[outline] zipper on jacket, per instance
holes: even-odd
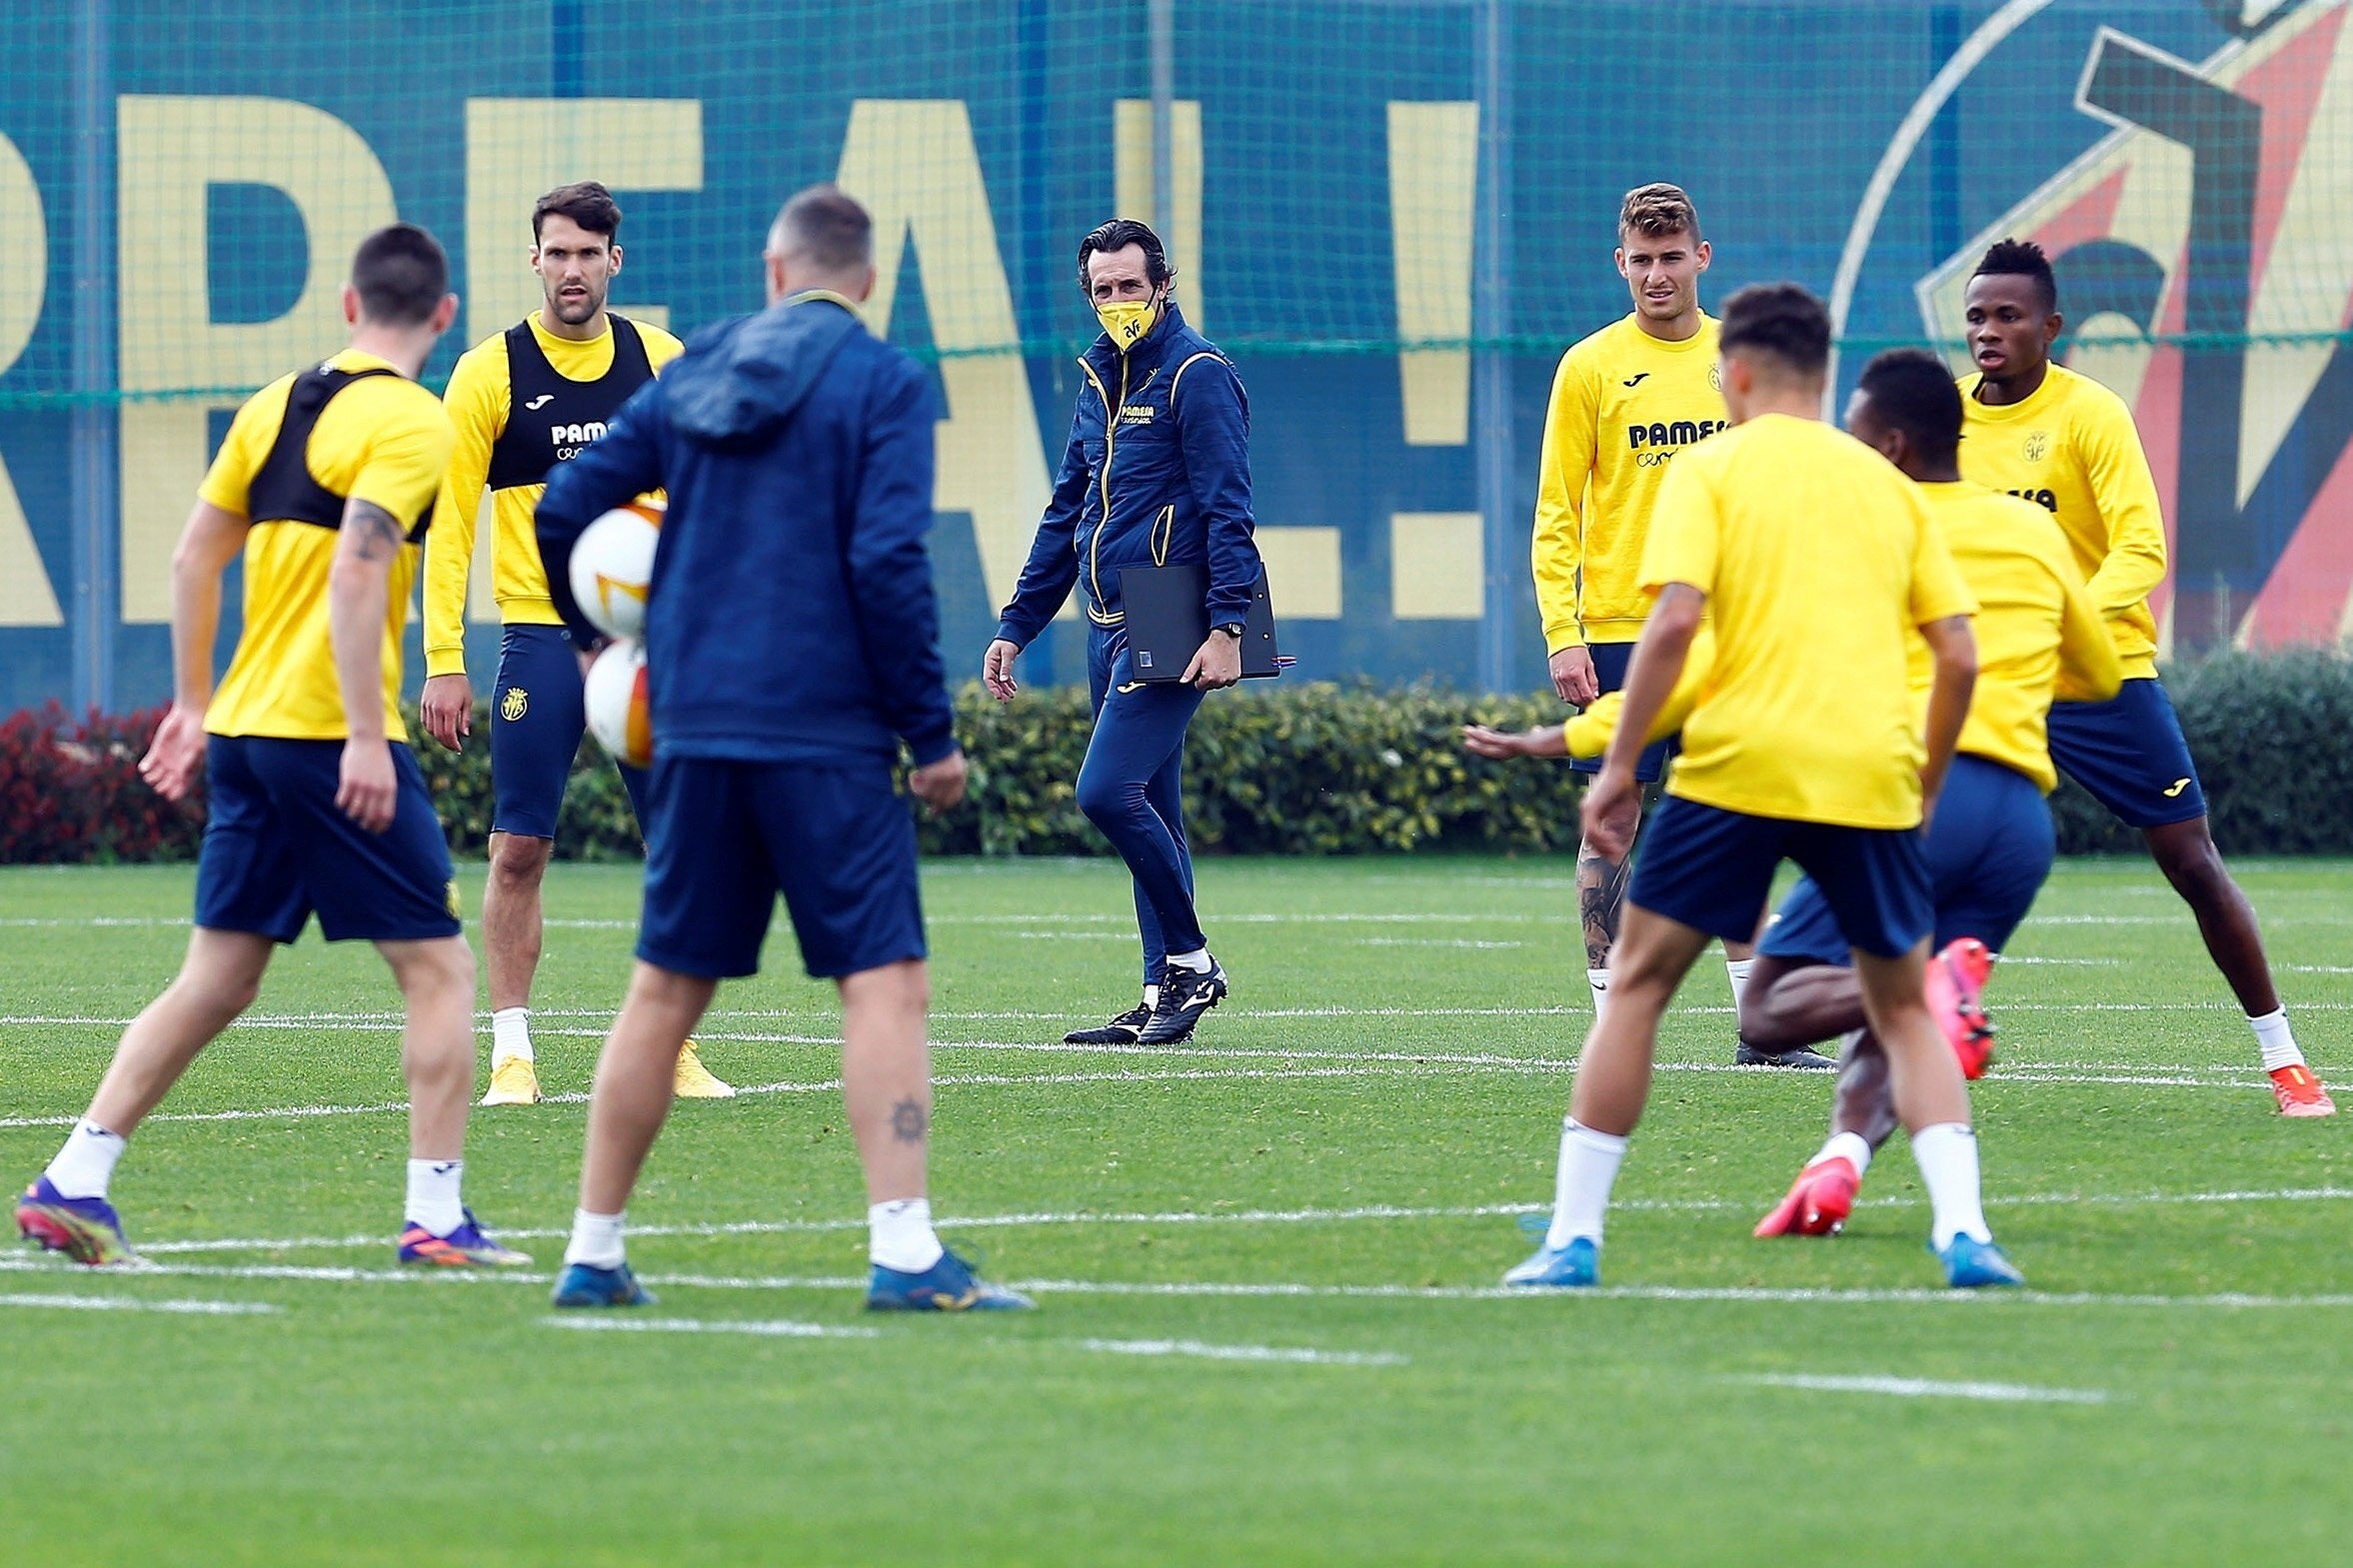
[[[1098,527],[1090,543],[1088,569],[1095,600],[1090,616],[1100,625],[1113,625],[1124,620],[1124,612],[1113,614],[1101,609],[1105,602],[1100,583],[1099,564],[1101,535],[1108,523],[1112,505],[1110,482],[1117,424],[1129,389],[1129,357],[1122,354],[1122,389],[1118,403],[1112,403],[1107,397],[1106,454],[1099,485],[1101,505]],[[1082,361],[1101,398],[1104,394],[1103,384],[1094,375],[1092,368]]]

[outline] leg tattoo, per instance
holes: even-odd
[[[929,1116],[925,1108],[914,1098],[901,1099],[892,1112],[892,1124],[895,1135],[903,1143],[922,1143],[928,1134]]]
[[[1608,955],[1615,942],[1622,919],[1630,860],[1611,860],[1580,846],[1576,869],[1576,879],[1588,968],[1606,968]]]

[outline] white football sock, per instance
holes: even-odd
[[[2268,1073],[2284,1067],[2304,1064],[2306,1059],[2294,1039],[2287,1015],[2283,1007],[2262,1015],[2249,1017],[2248,1022],[2258,1041],[2263,1067]]]
[[[409,1159],[405,1218],[411,1223],[420,1225],[436,1236],[446,1237],[464,1222],[461,1186],[464,1160]]]
[[[1873,1152],[1868,1142],[1854,1132],[1838,1132],[1832,1134],[1809,1163],[1814,1164],[1830,1158],[1841,1157],[1851,1161],[1859,1177],[1869,1169]]]
[[[1737,959],[1726,956],[1725,963],[1736,1017],[1743,999],[1744,993],[1754,962],[1754,958],[1743,958]]]
[[[106,1198],[112,1173],[127,1147],[126,1138],[90,1120],[82,1118],[43,1173],[60,1195],[71,1198]]]
[[[535,1060],[529,1031],[530,1010],[526,1005],[495,1010],[491,1018],[493,1033],[492,1065],[511,1058],[529,1062]]]
[[[1605,967],[1588,968],[1586,976],[1593,1000],[1596,1019],[1602,1014],[1609,982],[1609,970]]]
[[[572,1235],[564,1256],[566,1265],[578,1263],[609,1269],[620,1267],[626,1261],[623,1237],[624,1213],[596,1214],[584,1209],[576,1209]]]
[[[1941,1252],[1957,1233],[1966,1233],[1982,1243],[1992,1240],[1981,1207],[1979,1159],[1977,1141],[1972,1127],[1962,1123],[1941,1123],[1922,1128],[1911,1136],[1910,1145],[1932,1203],[1931,1245]]]
[[[1203,947],[1184,953],[1171,953],[1167,955],[1167,963],[1197,973],[1208,973],[1212,967],[1212,960],[1207,948]]]
[[[870,1206],[870,1262],[903,1272],[921,1273],[938,1263],[945,1250],[934,1229],[928,1197],[879,1202]]]
[[[1556,1179],[1555,1207],[1546,1238],[1547,1247],[1561,1248],[1580,1236],[1600,1242],[1610,1191],[1627,1147],[1627,1137],[1603,1133],[1564,1117]]]
[[[1143,988],[1143,1006],[1149,1012],[1157,1007],[1161,986],[1157,983],[1147,983]]]

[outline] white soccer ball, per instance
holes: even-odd
[[[641,499],[607,512],[592,523],[575,544],[568,567],[571,590],[584,616],[603,633],[614,638],[635,638],[643,634],[648,593],[664,515],[662,503]]]
[[[626,766],[643,769],[652,764],[654,744],[650,718],[647,670],[643,646],[634,639],[624,639],[606,646],[593,661],[586,678],[585,703],[587,726],[612,757]]]

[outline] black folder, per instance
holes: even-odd
[[[1177,683],[1210,633],[1205,601],[1209,579],[1205,564],[1127,568],[1121,574],[1121,591],[1135,678],[1146,683]],[[1268,678],[1279,675],[1280,666],[1267,578],[1260,568],[1245,615],[1241,649],[1243,679]]]

